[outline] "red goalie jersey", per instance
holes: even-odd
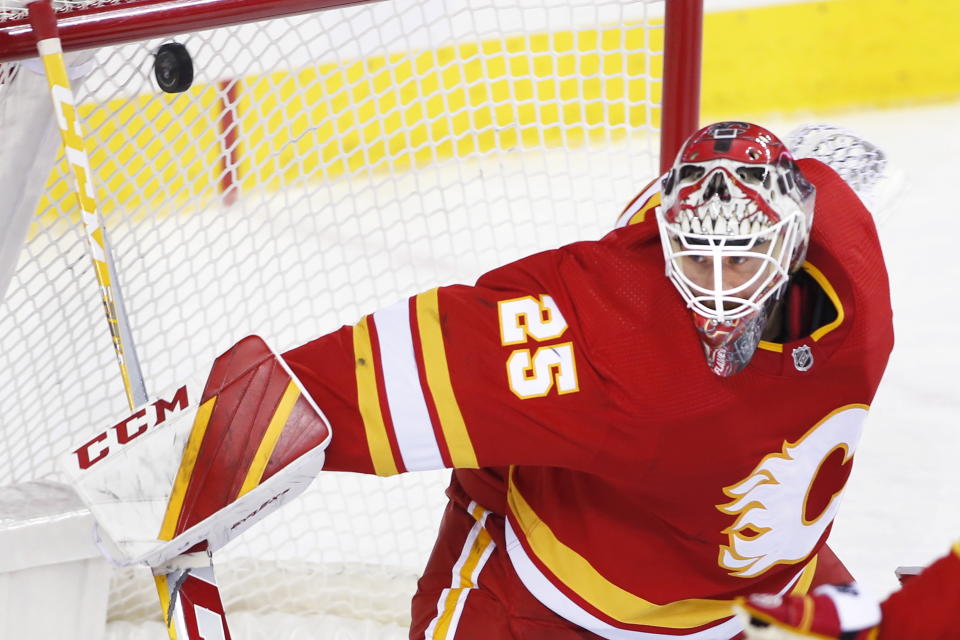
[[[612,638],[733,638],[741,631],[729,604],[740,593],[805,591],[837,510],[868,410],[893,344],[887,277],[873,221],[854,193],[832,170],[815,160],[800,160],[800,168],[817,189],[816,210],[807,262],[788,291],[786,332],[781,342],[764,341],[744,371],[725,379],[709,371],[688,310],[664,273],[664,261],[654,213],[656,190],[640,196],[620,227],[599,241],[578,243],[525,258],[483,275],[474,286],[451,286],[427,291],[291,351],[284,356],[329,419],[334,433],[325,468],[385,475],[445,467],[457,469],[451,497],[488,528],[527,591],[556,614],[593,633]]]

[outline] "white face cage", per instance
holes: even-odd
[[[696,233],[684,230],[682,224],[668,222],[662,209],[657,212],[666,264],[666,274],[674,284],[689,308],[700,316],[720,322],[730,322],[762,310],[767,300],[781,293],[788,279],[792,259],[805,224],[804,214],[799,210],[788,215],[779,222],[750,233],[727,235]]]

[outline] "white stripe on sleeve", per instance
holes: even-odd
[[[381,357],[383,376],[389,410],[402,459],[407,471],[442,469],[444,466],[429,415],[415,357],[409,311],[409,300],[402,301],[373,314]]]

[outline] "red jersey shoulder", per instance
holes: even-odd
[[[881,324],[876,317],[870,319],[870,315],[886,318],[890,316],[889,288],[888,279],[879,238],[872,215],[847,183],[826,164],[811,159],[802,159],[798,162],[804,174],[817,188],[816,203],[808,259],[836,291],[840,302],[848,312],[856,311],[860,321]]]
[[[761,345],[750,367],[802,379],[812,385],[828,382],[844,388],[859,389],[857,402],[869,404],[875,392],[893,345],[892,315],[888,280],[878,235],[870,213],[849,186],[828,166],[816,160],[803,159],[798,162],[803,173],[816,187],[816,204],[807,259],[804,269],[818,285],[836,312],[832,318],[826,314],[817,326],[784,344]],[[776,347],[776,353],[769,351],[768,346]],[[867,384],[862,390],[858,380]]]
[[[835,250],[844,250],[854,245],[862,249],[866,249],[880,257],[879,240],[872,215],[851,187],[828,165],[813,159],[800,159],[798,164],[805,177],[817,188],[812,232],[812,241],[827,245]]]

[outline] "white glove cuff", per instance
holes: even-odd
[[[864,593],[856,583],[852,583],[844,585],[824,585],[817,588],[813,593],[827,596],[834,602],[839,619],[842,632],[857,631],[879,625],[881,618],[881,612],[879,604],[874,598]]]

